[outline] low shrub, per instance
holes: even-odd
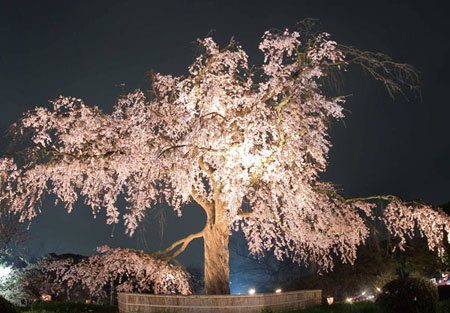
[[[307,308],[288,311],[284,311],[283,313],[387,313],[381,308],[373,302],[358,302],[353,304],[343,303],[336,303],[332,305],[328,305],[324,304],[319,306],[315,306]]]
[[[37,302],[32,304],[32,306],[24,312],[30,312],[37,313],[46,312],[69,313],[84,313],[88,312],[105,313],[114,313],[118,311],[117,306],[107,305],[91,304],[87,304],[83,302]]]
[[[0,294],[0,312],[3,313],[19,313],[19,310],[11,303],[3,297]]]
[[[439,301],[438,308],[438,312],[441,313],[449,313],[450,311],[450,300],[449,299],[445,300]]]
[[[441,285],[443,286],[438,286],[438,290],[439,300],[445,300],[450,298],[450,285]]]
[[[383,293],[377,297],[376,303],[383,309],[395,313],[436,313],[438,306],[438,294],[436,286],[428,280],[419,278],[399,278],[390,282],[383,287]]]

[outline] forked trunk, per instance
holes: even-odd
[[[204,231],[204,258],[205,256],[204,265],[204,280],[205,286],[204,293],[209,295],[218,294],[230,294],[229,281],[229,252],[228,248],[229,236],[229,230],[226,223],[217,223],[213,224],[208,223]]]

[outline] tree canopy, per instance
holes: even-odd
[[[259,46],[264,56],[264,62],[259,70],[249,66],[247,53],[233,39],[228,46],[221,48],[209,37],[199,41],[203,50],[190,67],[188,75],[178,77],[153,73],[152,89],[149,94],[136,90],[120,98],[109,115],[75,97],[61,97],[51,102],[53,108],[39,107],[27,113],[11,130],[14,136],[27,136],[29,143],[23,150],[4,155],[0,160],[1,200],[8,202],[10,210],[19,213],[24,221],[37,215],[39,201],[45,193],[52,193],[70,211],[80,195],[95,215],[104,207],[109,223],[118,223],[120,218],[116,200],[123,195],[128,204],[122,220],[132,235],[149,208],[164,200],[180,214],[182,205],[195,201],[203,208],[207,216],[206,229],[180,240],[167,249],[154,254],[169,258],[176,256],[194,239],[204,237],[205,243],[205,259],[215,258],[206,252],[227,249],[229,229],[241,227],[253,254],[260,254],[272,249],[278,258],[290,257],[299,262],[313,261],[328,269],[333,267],[333,255],[339,255],[344,262],[354,262],[357,248],[370,233],[364,219],[373,217],[374,200],[381,199],[390,201],[381,218],[390,231],[404,242],[407,235],[414,235],[415,225],[427,239],[430,250],[441,247],[444,239],[442,229],[450,230],[447,215],[421,202],[407,202],[393,195],[346,199],[337,193],[332,183],[320,181],[319,174],[327,169],[327,157],[330,147],[329,122],[344,118],[343,109],[346,97],[326,95],[324,91],[333,75],[346,70],[350,64],[357,64],[386,86],[389,93],[393,94],[418,84],[417,72],[412,66],[395,62],[383,54],[368,52],[336,43],[327,33],[314,31],[307,20],[297,31],[266,31]],[[228,253],[211,264],[228,264]]]

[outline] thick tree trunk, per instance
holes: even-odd
[[[204,230],[204,255],[205,259],[204,264],[205,267],[204,272],[204,280],[205,284],[204,293],[209,295],[216,294],[230,294],[229,281],[229,249],[228,245],[229,239],[229,230],[226,222],[220,223],[207,223],[206,227]]]

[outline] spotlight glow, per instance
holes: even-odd
[[[5,267],[1,265],[0,265],[0,279],[4,279],[5,278],[10,274],[12,269],[10,269],[12,268],[7,266]]]
[[[249,289],[248,293],[251,295],[253,295],[257,292],[256,291],[254,288],[250,288],[252,289]]]

